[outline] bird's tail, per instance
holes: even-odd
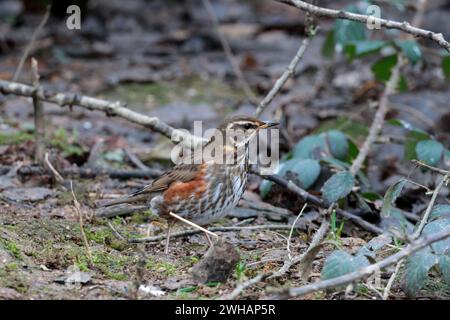
[[[141,202],[148,199],[150,195],[146,194],[137,194],[137,195],[133,193],[134,194],[127,195],[127,196],[112,200],[100,201],[97,203],[97,207],[107,207],[120,204],[127,203]]]

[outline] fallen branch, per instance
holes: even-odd
[[[298,8],[315,16],[321,16],[336,19],[342,19],[354,21],[367,24],[368,22],[372,25],[379,25],[388,29],[397,29],[418,37],[432,40],[440,46],[450,52],[450,43],[445,40],[442,33],[438,33],[428,30],[416,27],[405,21],[401,22],[379,18],[372,16],[347,12],[347,11],[331,9],[321,7],[313,5],[304,1],[296,0],[275,0],[278,2],[284,3]]]
[[[203,138],[194,136],[183,130],[176,129],[163,122],[158,117],[150,117],[139,113],[127,108],[126,106],[117,101],[113,102],[106,100],[70,93],[61,93],[51,92],[42,88],[37,91],[31,86],[19,83],[2,80],[0,80],[0,92],[4,94],[13,94],[28,97],[35,97],[43,101],[54,103],[62,107],[67,106],[79,106],[91,110],[95,110],[103,112],[109,116],[118,116],[132,122],[151,129],[164,135],[175,142],[181,141],[187,145],[196,145],[204,142]]]
[[[330,204],[323,200],[311,194],[299,187],[293,182],[291,180],[287,180],[278,175],[268,175],[262,177],[273,182],[290,191],[300,196],[303,200],[312,204],[316,206],[324,209],[328,208]],[[347,211],[343,210],[339,208],[336,208],[336,213],[343,217],[344,217],[368,231],[377,234],[381,234],[385,232],[384,230],[366,221],[360,217]],[[257,172],[252,172],[257,174]]]
[[[329,224],[328,220],[324,217],[320,227],[315,234],[307,250],[302,254],[285,260],[283,266],[277,271],[272,274],[269,278],[274,278],[283,276],[291,267],[299,263],[303,263],[307,260],[313,260],[311,259],[306,259],[310,257],[311,253],[316,251],[316,249],[320,244],[326,235],[329,228]],[[305,274],[307,270],[302,270],[302,274]]]
[[[283,299],[301,296],[314,292],[334,287],[341,286],[354,282],[372,274],[393,264],[394,264],[417,251],[433,243],[450,237],[450,228],[431,235],[421,237],[409,244],[408,246],[397,253],[386,258],[376,263],[345,275],[337,277],[332,279],[320,281],[316,283],[312,284],[280,291],[271,297],[273,299]]]
[[[271,225],[267,225],[247,226],[239,227],[235,226],[225,227],[212,227],[207,229],[208,231],[213,232],[228,232],[248,230],[290,230],[292,226],[286,225],[280,225],[275,224]],[[161,235],[149,237],[139,238],[134,238],[127,240],[131,243],[151,242],[155,242],[160,241],[166,239],[166,235],[162,234]],[[186,230],[171,234],[171,238],[175,237],[179,237],[188,236],[204,232],[197,229],[193,230],[190,230]]]
[[[78,176],[82,178],[96,178],[94,177],[105,175],[115,179],[142,178],[142,179],[153,178],[159,176],[162,172],[156,169],[142,170],[126,170],[106,168],[96,168],[92,169],[86,168],[77,168],[71,167],[61,170],[60,170],[62,175],[66,176]],[[46,173],[45,169],[39,166],[25,165],[20,167],[17,171],[18,175],[26,177],[27,176],[41,175]]]

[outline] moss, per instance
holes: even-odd
[[[52,139],[50,140],[50,144],[54,147],[59,149],[62,153],[64,157],[79,156],[83,155],[85,151],[83,149],[76,141],[78,140],[78,133],[74,130],[70,136],[64,128],[59,128],[53,135]]]
[[[12,241],[2,238],[0,238],[0,243],[4,248],[7,251],[18,260],[22,260],[22,253],[17,244]]]
[[[235,89],[223,82],[212,79],[204,79],[200,77],[188,77],[177,81],[150,83],[139,84],[139,83],[124,84],[117,86],[113,89],[104,92],[104,96],[126,102],[133,105],[144,105],[150,101],[155,105],[163,105],[179,101],[184,101],[191,104],[208,103],[208,104],[221,102],[225,105],[232,105],[232,101],[238,100],[244,97],[243,92],[239,89]]]
[[[11,134],[4,133],[0,133],[0,145],[6,145],[19,144],[24,142],[33,140],[33,135],[29,133],[22,131],[18,131],[20,132],[10,133]]]
[[[149,270],[160,273],[166,276],[171,276],[175,275],[177,271],[177,267],[173,264],[165,261],[161,261],[154,258],[155,257],[149,257],[146,262],[145,267]]]

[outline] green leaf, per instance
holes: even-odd
[[[397,61],[397,55],[392,55],[383,58],[377,61],[372,67],[372,72],[373,72],[376,79],[381,82],[386,82],[390,79],[393,67],[396,65]]]
[[[404,156],[406,160],[410,160],[415,159],[417,158],[416,153],[416,149],[417,145],[420,141],[427,140],[431,137],[427,134],[419,131],[410,131],[406,136],[406,140],[404,144],[405,151],[404,152]]]
[[[391,186],[389,187],[384,196],[383,203],[381,211],[381,216],[385,217],[389,217],[392,213],[394,206],[396,200],[401,193],[407,181],[403,179],[402,179],[397,182]]]
[[[398,40],[394,43],[399,47],[400,47],[402,51],[409,60],[414,64],[418,62],[418,61],[422,59],[422,52],[418,43],[414,40]]]
[[[406,294],[410,297],[415,297],[417,293],[422,287],[428,275],[429,270],[436,264],[438,263],[438,257],[431,252],[428,247],[419,251],[407,258],[405,266],[404,283],[404,289]]]
[[[444,204],[439,204],[434,206],[430,214],[429,219],[430,221],[442,218],[450,218],[450,205]]]
[[[349,118],[339,117],[340,118],[324,121],[323,121],[319,127],[312,132],[315,134],[319,134],[331,130],[337,130],[341,131],[349,137],[356,140],[364,139],[368,135],[368,130],[367,125],[361,122],[355,121]]]
[[[348,57],[352,59],[356,57],[360,57],[373,53],[377,52],[386,45],[386,42],[381,40],[365,40],[363,41],[353,41],[347,44],[345,48],[345,52],[347,53]]]
[[[295,175],[300,183],[302,188],[307,189],[312,186],[319,176],[321,171],[321,170],[318,160],[308,159],[303,159],[301,160],[297,159],[293,159],[286,162],[286,164],[281,171],[280,174],[284,176],[289,172]]]
[[[334,30],[330,30],[332,31],[328,32],[322,48],[322,55],[325,57],[330,59],[333,58],[335,51],[335,43]]]
[[[444,75],[449,82],[450,80],[450,56],[444,56],[442,60],[442,68]]]
[[[444,149],[443,145],[437,141],[431,140],[425,140],[417,143],[415,151],[416,149],[417,158],[427,164],[432,166],[436,166],[441,160],[443,155]]]
[[[383,197],[377,193],[373,192],[364,192],[360,194],[364,197],[362,198],[364,198],[369,201],[372,202],[383,199]]]
[[[335,23],[335,38],[336,42],[344,46],[349,42],[354,41],[359,41],[366,40],[367,38],[366,30],[365,25],[354,21],[346,20],[342,19],[338,19]],[[356,5],[352,5],[345,8],[346,11],[356,13],[362,13]]]
[[[405,76],[403,75],[401,75],[397,86],[397,90],[400,92],[406,92],[408,89],[408,83]]]
[[[344,171],[337,173],[332,176],[326,181],[321,190],[323,197],[329,202],[335,202],[347,196],[351,191],[355,183],[355,179],[351,173],[347,171]]]
[[[442,278],[446,283],[446,284],[450,285],[450,257],[447,253],[447,255],[442,255],[439,259],[439,267],[441,274]]]
[[[308,159],[293,159],[282,162],[275,172],[275,173],[284,177],[286,177],[288,173],[290,173],[295,176],[299,183],[301,188],[307,189],[311,187],[320,175],[321,169],[318,160]],[[260,194],[262,198],[266,197],[270,190],[273,184],[271,181],[265,180],[261,183],[260,190]]]
[[[369,261],[367,259],[364,255],[353,256],[346,252],[341,250],[333,252],[326,260],[322,272],[322,278],[326,280],[344,275],[352,272],[369,265]]]
[[[446,218],[448,219],[440,219],[429,222],[424,228],[422,232],[422,234],[426,235],[430,235],[446,230],[450,229],[450,218]],[[436,254],[445,254],[450,248],[450,238],[449,238],[433,243],[431,246],[433,250]]]
[[[349,144],[345,135],[345,134],[340,131],[336,130],[330,130],[319,135],[323,137],[329,148],[333,156],[339,159],[346,159],[348,155],[349,148]]]
[[[293,158],[302,159],[318,159],[322,158],[325,153],[325,139],[321,136],[311,135],[303,138],[294,146],[293,153]]]

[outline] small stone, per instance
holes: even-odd
[[[53,191],[47,188],[41,187],[34,187],[30,188],[21,188],[9,189],[2,192],[2,195],[10,200],[15,201],[37,201],[42,200],[48,197],[53,194]]]
[[[235,269],[235,267],[239,260],[240,256],[235,247],[221,238],[206,252],[206,253],[198,263],[192,267],[191,272],[194,282],[198,283],[217,282],[225,282]]]

